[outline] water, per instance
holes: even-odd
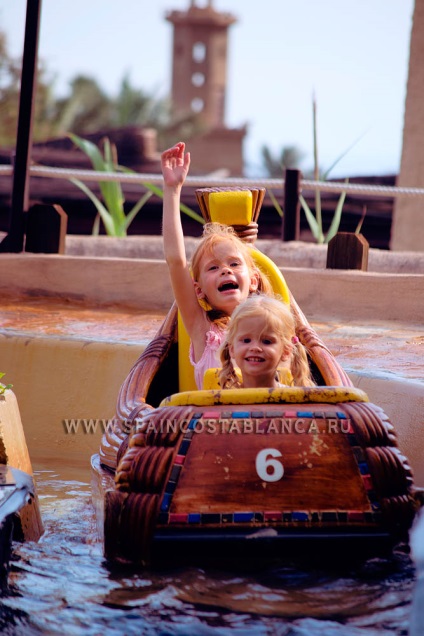
[[[109,567],[102,555],[102,547],[96,536],[88,471],[82,470],[37,468],[35,474],[46,533],[39,542],[15,543],[8,588],[0,599],[0,632],[8,636],[30,636],[38,634],[99,636],[133,635],[215,635],[342,636],[407,635],[415,574],[414,568],[405,548],[401,546],[390,559],[372,559],[364,563],[335,570],[300,567],[284,564],[254,572],[206,570],[192,567],[175,570],[141,571],[120,567]]]

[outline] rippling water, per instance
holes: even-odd
[[[8,588],[0,599],[0,630],[2,634],[27,636],[32,634],[101,635],[218,635],[344,636],[394,634],[407,635],[415,572],[408,555],[399,548],[390,559],[372,559],[361,565],[336,571],[301,568],[287,565],[250,573],[216,571],[191,568],[155,572],[110,568],[103,559],[101,544],[97,541],[88,475],[69,480],[69,474],[40,470],[35,472],[46,533],[38,543],[14,544],[14,554],[11,564]]]

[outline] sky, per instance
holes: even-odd
[[[402,146],[403,123],[414,0],[220,0],[213,0],[215,10],[233,13],[238,21],[229,28],[228,75],[225,122],[228,127],[238,128],[246,124],[248,131],[244,145],[244,156],[248,174],[260,176],[261,147],[266,144],[277,156],[284,146],[294,146],[305,155],[300,168],[308,171],[313,165],[312,97],[316,98],[319,164],[324,171],[348,151],[331,172],[330,177],[396,174],[399,170]],[[172,59],[172,25],[165,20],[166,12],[174,10],[187,10],[190,0],[42,0],[39,53],[50,78],[54,78],[55,95],[60,96],[68,94],[70,80],[80,73],[95,78],[106,93],[112,96],[117,94],[123,78],[128,75],[132,85],[160,98],[170,95]],[[0,28],[7,36],[9,53],[15,57],[22,56],[25,24],[26,0],[0,0]],[[197,0],[197,5],[204,6],[205,0]]]

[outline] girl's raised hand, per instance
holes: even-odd
[[[169,149],[164,151],[161,156],[161,163],[164,182],[166,186],[173,187],[179,186],[183,184],[187,175],[190,163],[190,153],[185,153],[185,142],[179,142]]]

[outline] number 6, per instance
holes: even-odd
[[[270,448],[261,450],[257,455],[255,463],[257,475],[264,481],[269,482],[274,482],[280,480],[284,474],[284,468],[282,462],[272,458],[282,457],[281,452],[276,449]]]

